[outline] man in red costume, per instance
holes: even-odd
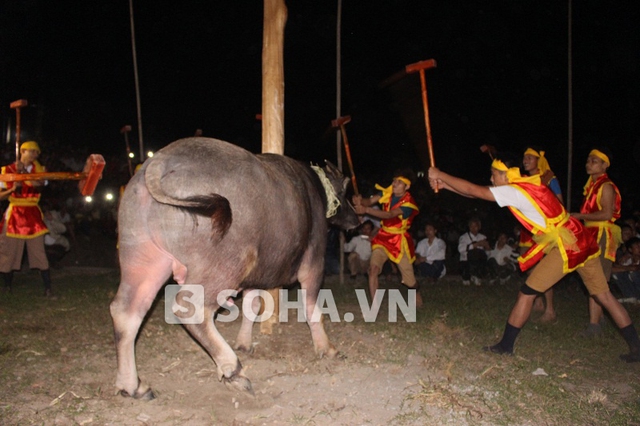
[[[611,293],[598,258],[600,249],[592,233],[577,219],[569,215],[550,189],[540,181],[540,176],[522,177],[514,162],[495,159],[492,164],[491,177],[492,187],[481,186],[447,174],[434,167],[429,169],[429,178],[432,188],[447,189],[464,196],[493,201],[502,207],[508,207],[517,220],[533,235],[534,243],[528,251],[518,259],[522,270],[534,268],[522,286],[507,321],[502,340],[495,345],[484,347],[487,352],[512,355],[516,338],[528,319],[536,296],[543,293],[569,272],[576,271],[581,277],[590,294],[610,313],[629,347],[630,352],[619,357],[626,362],[640,362],[640,340],[627,312]]]
[[[40,194],[45,182],[36,180],[20,182],[6,182],[7,191],[2,191],[0,195],[8,193],[9,205],[2,219],[0,239],[0,272],[3,276],[6,290],[11,291],[11,287],[14,270],[20,270],[23,253],[26,245],[28,255],[29,267],[40,270],[45,289],[45,296],[51,296],[52,292],[48,261],[45,253],[44,236],[48,231],[43,221],[43,215],[38,205],[40,198]],[[36,142],[30,141],[22,144],[20,148],[20,160],[15,163],[2,167],[1,174],[20,173],[35,173],[44,172],[45,168],[37,160],[40,153],[40,148]]]
[[[612,267],[615,260],[617,249],[622,242],[621,229],[614,223],[621,217],[621,196],[617,187],[607,175],[607,170],[610,165],[611,155],[605,150],[594,149],[589,153],[586,165],[586,170],[589,178],[584,188],[584,197],[579,213],[571,213],[571,216],[583,221],[588,230],[593,234],[595,240],[599,243],[601,250],[600,260],[607,282],[611,277]],[[589,298],[589,305],[590,324],[582,334],[586,337],[598,336],[602,333],[600,322],[603,317],[603,310],[594,298]]]
[[[402,277],[403,284],[412,289],[416,289],[416,306],[420,307],[422,303],[412,265],[415,259],[415,249],[413,240],[409,233],[410,227],[419,210],[409,191],[411,184],[415,179],[413,173],[409,169],[395,172],[391,187],[384,188],[376,184],[376,186],[381,192],[365,200],[359,195],[353,197],[353,201],[357,215],[370,215],[381,220],[381,228],[371,242],[372,248],[369,270],[369,290],[372,301],[379,286],[378,277],[385,262],[389,260],[396,263]],[[381,204],[381,210],[370,207],[377,203]]]

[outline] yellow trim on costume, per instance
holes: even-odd
[[[605,162],[609,167],[610,165],[610,161],[608,156],[600,151],[596,149],[593,149],[589,154],[588,156],[594,156],[599,158]]]
[[[616,261],[615,254],[616,250],[623,242],[621,232],[621,228],[615,223],[608,221],[585,221],[584,223],[585,227],[592,228],[598,228],[598,232],[596,241],[600,242],[604,233],[607,232],[608,236],[605,243],[605,250],[604,257],[614,262]]]
[[[15,234],[7,232],[6,236],[19,239],[32,239],[48,233],[49,232],[48,228],[38,232],[34,234],[28,235]]]
[[[390,253],[386,247],[380,244],[372,244],[372,251],[378,248],[380,248],[384,250],[389,260],[397,264],[399,263],[402,258],[405,254],[409,259],[412,264],[416,260],[415,254],[413,257],[409,257],[409,253],[410,253],[408,245],[407,239],[403,237],[402,240],[400,253],[398,257],[395,257]]]
[[[17,206],[21,207],[25,206],[29,207],[33,206],[37,206],[40,199],[39,195],[38,197],[20,198],[16,198],[10,197],[9,200],[11,206]]]

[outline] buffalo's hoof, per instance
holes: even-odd
[[[228,388],[234,391],[239,392],[253,396],[255,396],[250,380],[244,376],[236,375],[229,378],[224,378],[223,381]]]
[[[141,400],[146,401],[150,401],[156,398],[155,394],[154,393],[151,388],[147,388],[146,391],[142,392],[143,391],[136,390],[133,395],[128,392],[124,390],[120,390],[120,395],[124,396],[125,397],[132,397],[132,398]]]
[[[247,348],[247,346],[243,345],[239,345],[235,347],[235,350],[241,352],[248,354],[253,354],[254,352],[254,347],[255,346],[251,345]]]
[[[319,358],[326,358],[324,357],[331,359],[335,358],[338,354],[338,350],[332,345],[329,346],[329,347],[325,349],[317,350],[317,354]]]

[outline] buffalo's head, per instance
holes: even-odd
[[[359,219],[352,206],[348,201],[346,197],[346,192],[350,179],[345,177],[338,168],[325,159],[326,164],[324,168],[325,173],[331,184],[334,191],[335,195],[340,203],[335,214],[328,218],[329,223],[342,229],[347,230],[353,229],[360,225]]]

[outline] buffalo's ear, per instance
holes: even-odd
[[[327,173],[334,177],[339,178],[343,176],[339,169],[328,160],[325,160],[326,168],[325,168]]]

